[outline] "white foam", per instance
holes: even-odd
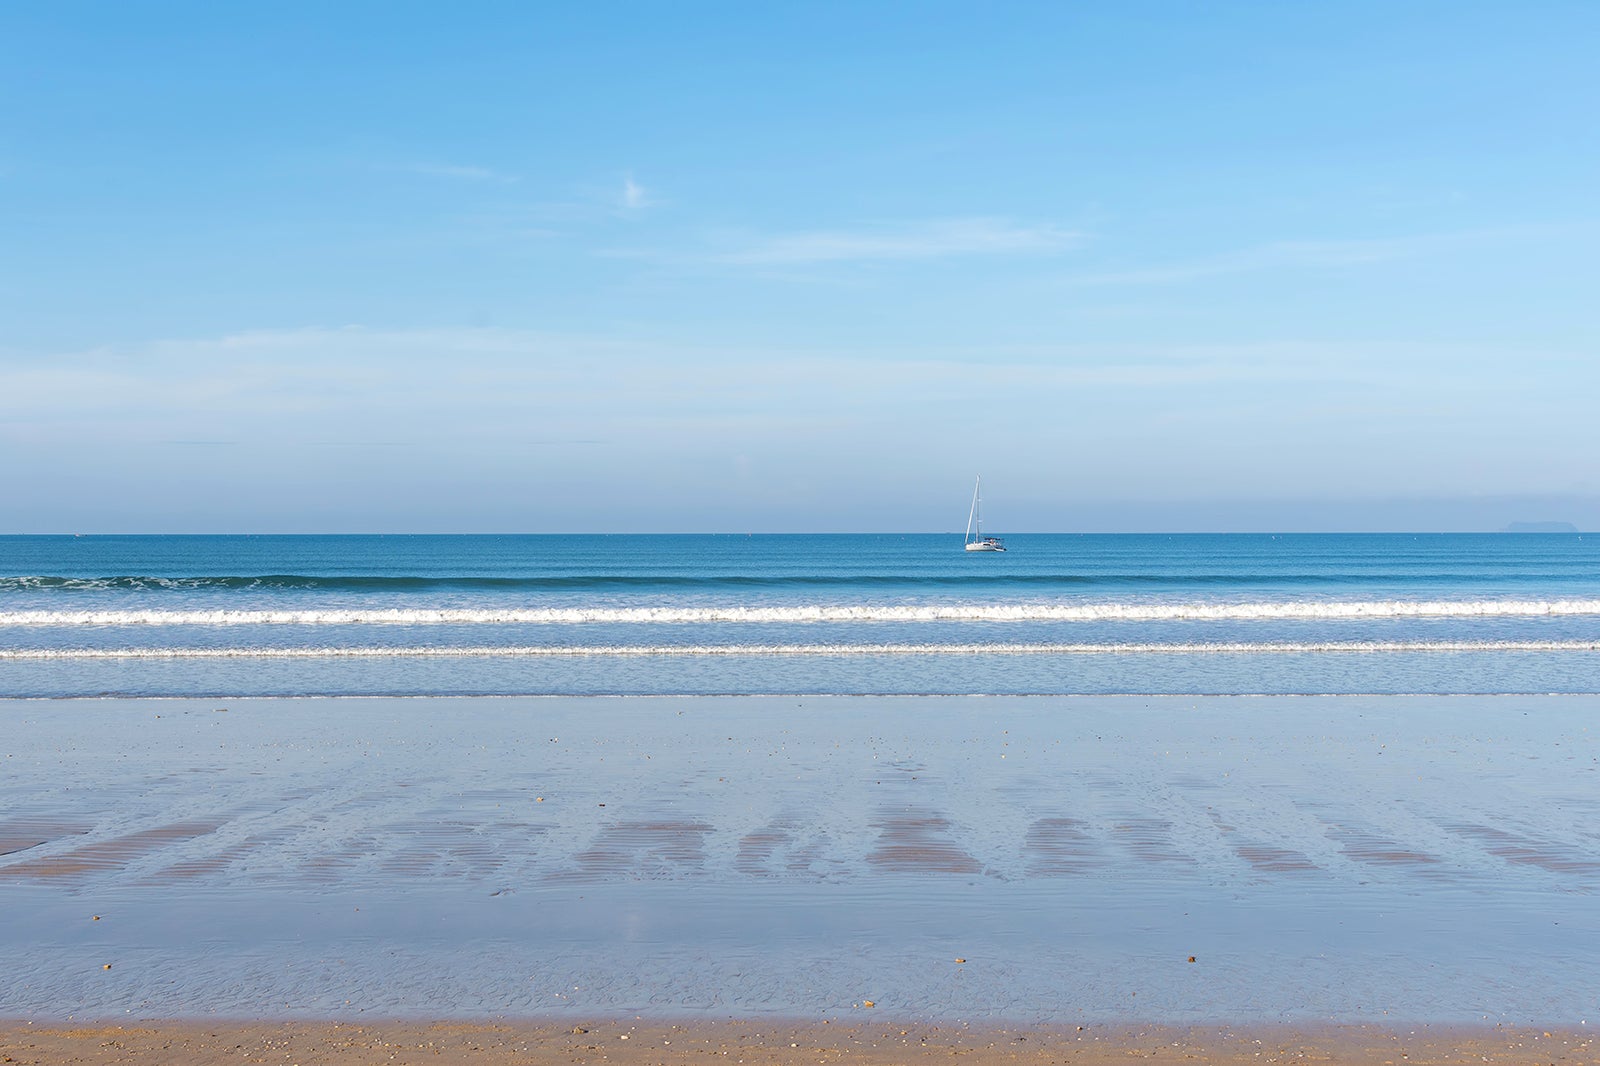
[[[345,647],[120,648],[0,649],[0,660],[51,660],[212,659],[241,658],[261,659],[420,658],[704,657],[981,655],[1274,654],[1352,653],[1600,652],[1600,641],[1326,641],[1318,642],[1143,642],[1121,643],[951,643],[664,645],[625,645]]]
[[[259,626],[590,624],[631,624],[933,622],[1023,622],[1353,619],[1565,616],[1600,614],[1600,599],[1474,600],[1279,601],[1222,603],[1059,603],[872,605],[827,604],[753,607],[740,606],[587,608],[330,608],[287,610],[28,610],[0,612],[0,628],[47,627],[191,626],[196,627]]]

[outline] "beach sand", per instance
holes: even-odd
[[[843,1043],[937,1032],[941,1041],[985,1040],[983,1055],[1055,1053],[988,1034],[994,1026],[1056,1026],[1052,1040],[1166,1056],[1169,1038],[1234,1055],[1232,1040],[1334,1040],[1339,1061],[1377,1061],[1420,1024],[1418,1055],[1444,1056],[1457,1044],[1512,1055],[1504,1024],[1539,1060],[1600,1016],[1600,760],[1595,697],[1126,697],[125,700],[0,702],[0,1018],[15,1019],[4,1046],[14,1061],[92,1061],[176,1042],[202,1061],[240,1044],[276,1061],[312,1060],[346,1038],[382,1047],[442,1041],[501,1049],[532,1040],[544,1055],[668,1061],[662,1032],[622,1042],[618,1025],[683,1025],[721,1050],[768,1045],[764,1018],[803,1018],[798,1047],[867,1055]],[[109,1024],[151,1026],[101,1038],[70,1027]],[[617,1038],[573,1041],[575,1026]]]
[[[759,1021],[699,1022],[680,1026],[613,1021],[578,1024],[380,1024],[232,1023],[221,1025],[170,1024],[56,1028],[17,1026],[0,1029],[0,1061],[26,1066],[98,1064],[333,1063],[343,1066],[394,1066],[400,1064],[496,1066],[605,1062],[623,1066],[687,1066],[710,1062],[810,1066],[819,1063],[852,1063],[871,1066],[959,1061],[974,1064],[1111,1064],[1132,1061],[1250,1064],[1298,1062],[1380,1066],[1594,1063],[1600,1047],[1584,1030],[1466,1028],[1284,1027],[1159,1027],[975,1028],[865,1021],[828,1025]]]

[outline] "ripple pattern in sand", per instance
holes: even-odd
[[[227,706],[116,701],[9,708],[0,791],[0,901],[15,920],[0,927],[0,949],[29,975],[10,1004],[79,1002],[114,1012],[202,1004],[215,1011],[268,1000],[317,1009],[459,1009],[464,996],[510,1009],[822,1008],[882,997],[907,1010],[1024,1012],[1073,1001],[1115,1016],[1138,990],[1140,1009],[1242,1012],[1393,1001],[1397,980],[1413,981],[1410,1003],[1479,1004],[1485,995],[1567,1003],[1593,993],[1593,966],[1570,949],[1595,924],[1587,904],[1600,874],[1600,745],[1589,731],[1594,701],[1550,698],[1508,727],[1506,700],[988,699],[239,701]],[[1552,969],[1552,958],[1567,966],[1554,981],[1492,985],[1484,975]]]
[[[846,700],[805,709],[776,700],[534,702],[534,715],[511,701],[471,701],[453,733],[434,733],[428,717],[372,716],[369,703],[236,704],[226,716],[208,709],[137,723],[138,707],[111,712],[108,727],[39,734],[32,770],[21,764],[0,783],[0,882],[74,887],[459,884],[495,890],[548,883],[659,881],[812,884],[907,875],[1016,881],[1092,877],[1124,882],[1205,885],[1487,883],[1498,878],[1589,889],[1600,875],[1600,837],[1593,831],[1594,741],[1565,735],[1561,764],[1526,759],[1523,775],[1482,775],[1481,764],[1507,765],[1507,746],[1555,751],[1537,740],[1346,736],[1329,743],[1326,722],[1276,719],[1259,704],[1248,707],[1256,731],[1243,736],[1156,715],[1127,717],[1125,702],[870,701],[882,714],[861,718]]]

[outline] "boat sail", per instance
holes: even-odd
[[[981,529],[981,476],[976,479],[974,495],[963,549],[969,552],[1006,552],[1002,539],[993,536],[985,537]]]

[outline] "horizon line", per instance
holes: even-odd
[[[456,537],[689,536],[725,537],[812,536],[913,536],[962,537],[962,530],[543,530],[483,530],[428,531],[392,530],[296,531],[144,531],[0,532],[0,537],[332,537],[336,536],[365,537]],[[1102,530],[1023,530],[1001,533],[999,537],[1060,536],[1394,536],[1417,535],[1583,535],[1595,532],[1560,522],[1560,528],[1514,528],[1515,524],[1497,528],[1314,530],[1285,529],[1173,530],[1145,529]],[[1546,526],[1552,523],[1528,523],[1533,526]]]

